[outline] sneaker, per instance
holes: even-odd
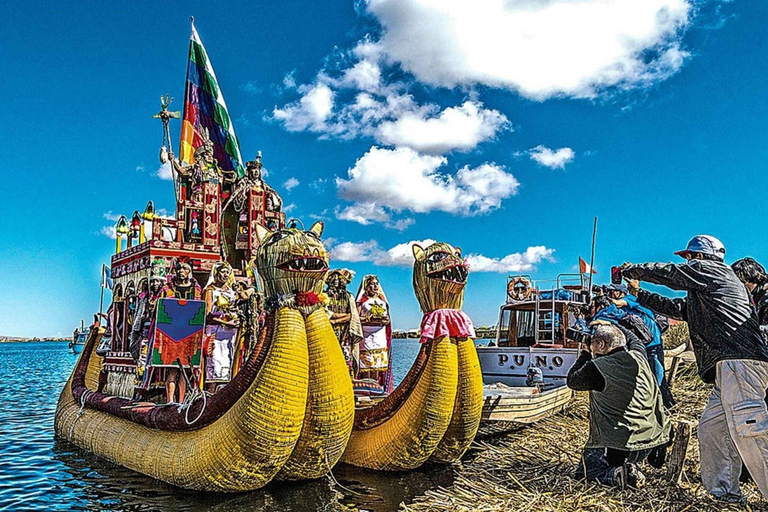
[[[626,490],[627,486],[627,468],[626,464],[615,468],[613,476],[614,485],[621,490]]]
[[[721,495],[712,495],[712,498],[716,501],[727,503],[735,503],[743,505],[747,504],[747,498],[741,495],[737,495],[728,493]]]

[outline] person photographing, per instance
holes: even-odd
[[[589,435],[576,476],[623,489],[628,486],[637,487],[644,478],[636,465],[649,457],[654,448],[666,446],[670,438],[670,424],[663,405],[659,389],[647,361],[644,344],[632,333],[623,327],[598,320],[593,326],[591,337],[586,337],[579,357],[568,373],[566,382],[569,388],[579,391],[589,391]]]
[[[740,468],[743,460],[764,498],[768,498],[768,411],[764,399],[768,383],[768,348],[760,333],[757,315],[751,305],[747,290],[731,268],[724,263],[725,248],[721,241],[709,235],[699,235],[692,238],[685,249],[675,253],[687,261],[681,264],[665,263],[625,264],[614,271],[637,289],[641,280],[687,293],[685,297],[672,299],[640,289],[636,292],[639,304],[667,317],[687,321],[700,378],[714,386],[698,425],[702,481],[708,492],[722,501],[743,501],[739,485]]]

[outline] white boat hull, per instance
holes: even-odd
[[[541,369],[545,383],[558,387],[564,386],[568,371],[574,364],[578,356],[578,349],[565,349],[514,347],[476,347],[483,375],[484,384],[502,383],[507,386],[516,387],[526,387],[526,379],[529,366],[533,365]]]

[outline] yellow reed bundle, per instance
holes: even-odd
[[[479,427],[482,413],[483,401],[483,385],[482,374],[474,342],[471,338],[460,338],[452,340],[457,343],[458,357],[458,386],[455,404],[451,421],[445,435],[430,459],[437,462],[457,462],[468,448],[474,439]]]
[[[308,381],[308,351],[303,319],[299,311],[285,308],[277,310],[272,342],[261,369],[251,385],[239,400],[216,421],[196,431],[173,432],[153,429],[88,408],[78,414],[79,404],[75,403],[68,382],[60,397],[55,424],[57,435],[113,462],[177,486],[190,489],[232,492],[256,489],[269,482],[291,456],[301,431],[307,399]],[[96,360],[94,356],[88,370],[89,378]],[[94,385],[94,379],[87,378],[88,387]]]
[[[447,280],[432,278],[435,274],[450,268],[457,267],[466,268],[460,250],[444,242],[437,242],[423,249],[419,244],[413,244],[412,248],[415,260],[413,270],[413,283],[414,291],[422,311],[425,313],[439,309],[461,309],[463,305],[465,282],[452,282]]]
[[[351,433],[354,420],[354,393],[345,358],[327,315],[324,310],[317,309],[305,319],[309,354],[309,388],[308,401],[302,431],[294,452],[276,478],[289,480],[318,478],[326,474],[336,463],[343,453]]]
[[[433,341],[427,364],[412,391],[392,416],[382,423],[368,429],[354,429],[341,460],[346,463],[366,468],[382,470],[407,470],[417,468],[430,457],[443,437],[451,421],[456,398],[457,366],[457,346],[446,337]]]

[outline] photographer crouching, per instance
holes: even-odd
[[[660,392],[647,361],[644,344],[631,332],[619,326],[611,324],[601,324],[594,327],[591,339],[587,337],[584,341],[589,350],[584,349],[567,375],[567,384],[572,390],[590,391],[589,436],[576,477],[624,489],[628,486],[637,487],[645,478],[636,466],[652,454],[658,465],[663,464],[663,451],[670,439],[670,424],[663,406]]]

